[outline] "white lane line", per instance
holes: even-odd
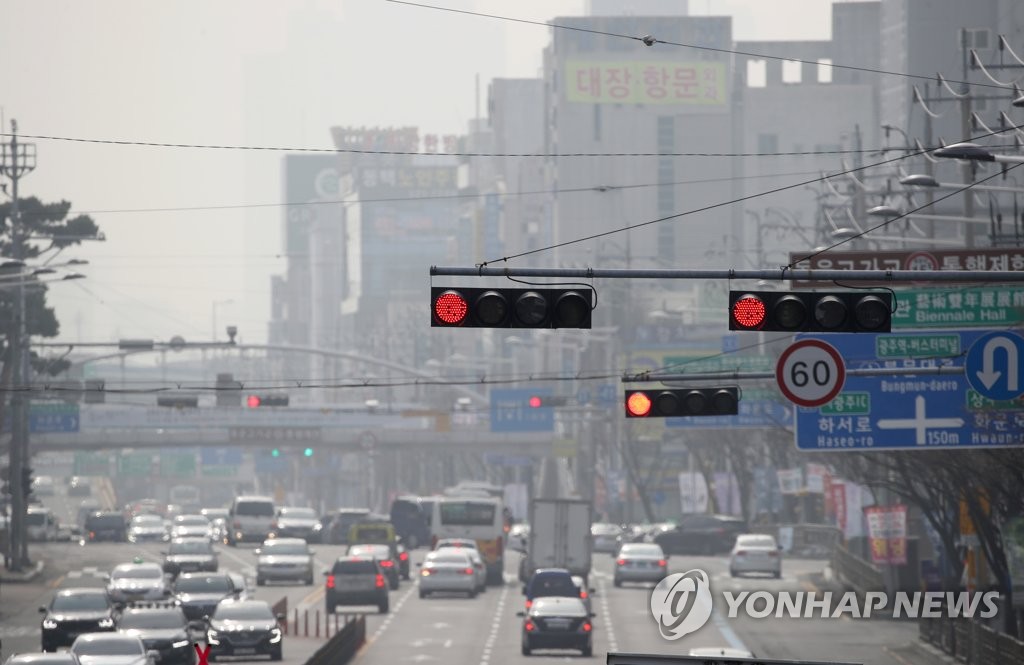
[[[391,609],[387,617],[368,640],[364,646],[360,651],[363,651],[379,638],[388,627],[396,615],[401,609],[413,593],[417,591],[417,586],[413,585],[409,590],[404,593],[396,604]]]
[[[619,649],[614,629],[614,625],[611,619],[610,606],[608,598],[606,582],[604,577],[599,577],[597,583],[601,601],[601,616],[608,642],[610,652],[618,652]]]
[[[502,616],[504,612],[509,590],[511,586],[505,583],[499,596],[494,616],[495,617],[481,656],[480,665],[489,665],[489,663],[500,628]]]
[[[730,647],[745,651],[749,651],[742,641],[729,625],[727,621],[722,615],[716,611],[712,613],[711,620],[720,633],[728,643]]]
[[[220,547],[216,549],[220,555],[230,558],[242,567],[240,571],[242,574],[255,575],[255,566],[253,561],[245,559],[234,551],[226,547]]]

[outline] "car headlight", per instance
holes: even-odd
[[[183,640],[177,641],[172,643],[172,648],[176,649],[183,648],[189,646],[190,642],[186,639],[187,640]]]
[[[282,632],[279,628],[275,628],[271,630],[271,636],[270,643],[276,643],[281,641],[282,637]]]
[[[111,628],[115,625],[113,619],[108,617],[100,620],[98,624],[100,628]]]
[[[323,525],[319,523],[317,523],[313,525],[313,531],[321,531],[323,527]]]
[[[42,623],[43,629],[50,630],[56,629],[58,626],[57,622],[51,619],[45,619]]]

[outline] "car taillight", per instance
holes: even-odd
[[[626,560],[624,559],[618,559],[616,562],[618,566],[623,566],[626,564]]]
[[[524,627],[527,632],[531,632],[535,630],[535,624],[531,621],[526,621],[524,625]]]
[[[431,574],[431,570],[427,569],[422,569],[421,571],[421,575],[424,576],[428,576]]]
[[[382,574],[377,574],[375,584],[377,588],[382,588],[385,586],[385,582],[384,577]]]
[[[238,529],[242,528],[241,527],[241,522],[236,520],[236,521],[233,522],[233,528]]]
[[[90,531],[89,534],[89,538],[92,539],[90,540],[95,539],[95,533],[94,531]]]
[[[526,609],[530,609],[532,607],[533,601],[528,599],[525,603]]]
[[[659,567],[666,567],[667,565],[667,561],[663,559],[658,562]]]
[[[583,590],[580,590],[580,598],[582,599],[586,599],[588,598],[588,594],[587,591]]]
[[[389,568],[393,567],[394,563],[392,560],[384,560],[380,562],[381,567],[385,568]]]
[[[585,632],[591,632],[592,630],[592,624],[589,622],[584,622],[582,626],[582,630]]]
[[[327,577],[326,582],[326,588],[331,589],[335,588],[335,576],[332,574]]]
[[[401,561],[405,561],[408,560],[408,554],[407,552],[404,552],[400,553],[399,557]]]
[[[470,567],[471,568],[464,568],[463,573],[467,575],[471,575],[474,574],[474,568]]]

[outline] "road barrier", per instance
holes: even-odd
[[[881,571],[872,564],[850,552],[843,544],[837,544],[833,550],[831,564],[833,573],[840,581],[849,586],[859,593],[864,593],[885,590],[885,582]]]
[[[919,638],[968,665],[1003,665],[1007,663],[1024,663],[1024,643],[1004,633],[999,633],[971,618],[919,618]]]
[[[348,615],[343,626],[306,661],[306,665],[343,665],[353,659],[355,655],[365,642],[366,636],[365,615]],[[337,619],[338,615],[332,615]]]
[[[289,621],[286,598],[282,598],[273,607],[274,614],[285,614],[285,619],[281,624],[283,634],[303,637],[330,638],[340,632],[356,618],[363,615],[345,614],[327,614],[319,609],[314,610],[294,608]]]

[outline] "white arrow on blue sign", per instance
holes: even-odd
[[[1012,332],[1002,331],[985,334],[972,344],[966,356],[965,371],[968,382],[982,396],[999,401],[1011,400],[1024,393],[1024,339]]]

